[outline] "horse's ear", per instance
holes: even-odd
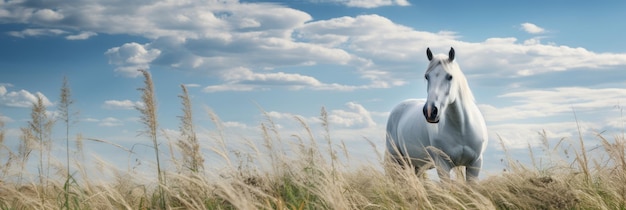
[[[453,48],[451,47],[450,51],[449,52],[449,61],[452,62],[454,60],[455,56],[455,52]]]
[[[433,56],[431,51],[428,47],[427,50],[427,57],[430,62],[433,58]]]

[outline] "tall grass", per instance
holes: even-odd
[[[51,137],[52,127],[54,124],[54,119],[48,114],[41,95],[37,95],[36,98],[37,101],[32,105],[31,118],[28,122],[28,126],[22,129],[22,139],[25,147],[24,160],[27,160],[30,152],[35,148],[39,153],[39,160],[37,169],[38,173],[38,178],[40,190],[38,190],[42,205],[45,201],[46,193],[46,189],[49,183],[48,182],[50,166],[50,153],[52,146],[52,141]],[[24,166],[25,162],[21,164]]]
[[[320,125],[311,125],[304,119],[294,115],[293,123],[300,125],[302,132],[285,134],[267,113],[257,136],[238,141],[229,137],[217,115],[209,110],[208,115],[215,124],[217,134],[213,139],[196,135],[189,96],[184,85],[180,96],[183,113],[180,126],[180,137],[166,143],[178,145],[177,155],[181,155],[183,159],[170,158],[172,167],[161,167],[163,153],[158,150],[158,126],[155,94],[150,74],[143,70],[145,87],[139,89],[145,106],[139,107],[142,123],[147,127],[144,133],[153,142],[157,174],[157,183],[146,183],[144,177],[138,176],[130,169],[118,169],[114,164],[94,158],[88,160],[82,157],[83,151],[82,141],[77,141],[76,160],[71,161],[80,178],[74,178],[67,169],[61,174],[44,176],[23,170],[30,152],[39,149],[38,133],[24,127],[22,137],[24,145],[15,152],[7,150],[11,155],[4,166],[8,173],[23,176],[24,180],[3,176],[0,185],[0,209],[257,209],[622,209],[626,208],[626,140],[622,134],[610,138],[597,134],[598,148],[589,149],[584,143],[592,139],[552,139],[544,132],[540,134],[542,142],[540,149],[529,147],[529,154],[533,164],[519,163],[502,142],[506,158],[502,160],[506,168],[504,172],[486,177],[473,184],[467,184],[461,179],[441,182],[418,176],[411,170],[392,165],[386,171],[380,170],[385,161],[381,154],[376,162],[354,166],[353,158],[342,141],[335,139],[324,107],[319,114]],[[87,170],[89,165],[97,165],[101,173],[110,176],[103,180],[91,179]],[[204,159],[200,151],[216,154],[221,159]],[[201,142],[213,142],[209,148],[199,148]],[[75,183],[72,187],[66,187],[70,176]],[[371,153],[378,153],[379,149],[372,143]],[[2,122],[0,122],[0,144],[3,137]],[[66,148],[69,152],[69,138],[65,138]],[[128,152],[133,151],[118,145],[114,145]],[[109,144],[105,141],[85,138]],[[186,169],[181,171],[171,169]]]
[[[60,100],[58,106],[59,114],[59,118],[62,122],[65,127],[65,137],[66,159],[66,177],[63,189],[64,189],[64,203],[65,209],[70,209],[70,193],[69,189],[73,180],[71,173],[70,164],[70,128],[73,123],[77,123],[75,118],[78,113],[74,111],[72,106],[74,102],[71,96],[71,91],[67,77],[64,76],[62,86],[60,92]]]
[[[197,173],[202,171],[204,167],[204,158],[203,158],[200,150],[200,146],[195,129],[193,118],[193,114],[191,100],[188,93],[187,89],[185,85],[181,85],[182,94],[178,96],[181,100],[182,109],[183,115],[179,117],[181,121],[179,126],[180,134],[179,140],[177,141],[177,145],[180,150],[182,157],[182,168],[191,172],[192,173]]]
[[[160,208],[165,208],[167,204],[165,192],[163,189],[166,183],[161,166],[158,138],[157,134],[158,130],[157,105],[156,98],[154,90],[154,86],[151,75],[147,70],[138,70],[144,75],[144,87],[137,89],[142,93],[141,100],[144,103],[140,106],[135,107],[141,113],[140,120],[147,129],[142,132],[149,137],[153,144],[153,148],[155,153],[157,176],[158,180],[158,202]]]

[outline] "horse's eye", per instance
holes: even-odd
[[[425,79],[428,80],[429,80],[429,75],[425,75]]]
[[[453,77],[451,77],[453,76],[448,74],[446,77],[446,78],[448,81],[452,80]]]

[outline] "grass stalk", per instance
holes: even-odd
[[[191,100],[187,89],[185,85],[181,85],[182,94],[178,96],[181,100],[182,109],[183,115],[179,116],[180,122],[179,129],[181,133],[179,140],[177,141],[177,145],[182,155],[182,161],[183,167],[193,173],[197,173],[204,169],[204,159],[200,151],[200,145],[196,134],[193,120],[193,116]]]
[[[64,202],[63,206],[67,209],[69,209],[70,200],[69,199],[70,194],[69,189],[71,185],[73,178],[71,177],[70,160],[70,125],[75,123],[74,118],[77,112],[73,112],[71,109],[74,102],[71,96],[71,89],[70,89],[67,77],[64,77],[61,89],[60,100],[58,107],[60,120],[62,121],[65,127],[65,135],[66,157],[66,180],[64,186]]]
[[[589,161],[587,153],[582,134],[582,130],[580,126],[580,124],[575,111],[573,110],[572,110],[576,124],[578,133],[578,137],[580,149],[580,153],[576,151],[576,160],[579,166],[582,171],[586,181],[588,185],[589,184],[591,180],[591,178],[589,166]]]
[[[154,86],[151,75],[148,71],[144,70],[138,70],[143,74],[144,78],[144,87],[137,89],[142,93],[141,100],[144,104],[140,106],[136,106],[136,109],[141,112],[140,120],[147,129],[142,132],[149,137],[153,144],[153,148],[155,153],[156,165],[157,169],[158,189],[158,200],[160,208],[165,208],[167,205],[166,196],[165,196],[163,188],[166,184],[161,166],[159,150],[159,146],[157,133],[158,131],[157,108]]]
[[[336,152],[333,148],[332,139],[331,141],[329,123],[328,118],[328,114],[324,106],[323,108],[322,106],[320,114],[320,118],[324,131],[323,135],[326,142],[328,146],[329,156],[330,154],[331,168],[331,174],[333,178],[333,183],[334,181],[336,172],[336,168],[335,163],[337,160],[337,156]]]
[[[39,194],[42,204],[43,204],[46,194],[46,190],[48,185],[50,156],[50,152],[52,144],[51,139],[52,126],[54,125],[54,120],[50,118],[46,112],[46,108],[43,99],[41,95],[37,95],[37,101],[32,105],[31,114],[31,118],[28,122],[28,127],[22,129],[22,144],[20,144],[20,152],[23,162],[21,163],[23,168],[26,163],[29,155],[33,148],[37,148],[39,155],[38,168],[37,166],[39,183],[42,190]],[[43,164],[46,159],[47,164]]]

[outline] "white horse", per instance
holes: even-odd
[[[432,168],[433,164],[429,164],[433,159],[439,176],[443,180],[449,179],[450,170],[457,166],[466,166],[466,181],[473,181],[477,179],[482,165],[483,156],[488,140],[488,135],[484,119],[476,104],[475,100],[464,75],[455,60],[455,53],[452,47],[447,55],[439,55],[433,56],[431,51],[427,48],[427,56],[430,62],[425,74],[425,78],[428,83],[427,90],[428,96],[426,101],[414,99],[405,100],[394,108],[389,117],[387,125],[387,153],[390,159],[401,165],[409,164],[418,172],[423,165]]]

